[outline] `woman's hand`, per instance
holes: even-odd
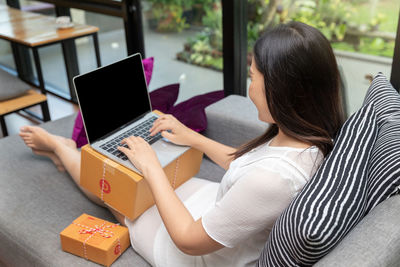
[[[122,140],[121,144],[127,144],[129,148],[119,146],[118,149],[125,154],[136,168],[141,171],[144,176],[147,177],[150,170],[160,168],[158,169],[162,169],[156,154],[154,150],[151,147],[143,138],[139,137],[132,136]]]
[[[159,132],[161,132],[161,135],[169,140],[174,143],[180,145],[185,145],[192,146],[193,140],[197,133],[187,127],[180,122],[172,115],[167,114],[161,116],[154,122],[153,126],[150,130],[150,135],[153,136]]]

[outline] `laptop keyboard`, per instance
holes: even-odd
[[[154,136],[150,136],[149,130],[152,126],[157,117],[153,116],[155,117],[151,117],[140,124],[115,137],[115,138],[100,146],[104,150],[125,161],[128,159],[124,153],[120,152],[117,148],[119,146],[128,147],[127,144],[120,145],[122,140],[131,136],[140,136],[151,145],[152,144],[162,138],[161,134],[159,132]]]

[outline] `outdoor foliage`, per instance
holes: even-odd
[[[163,32],[180,32],[184,29],[189,27],[187,20],[188,15],[191,20],[194,15],[197,19],[205,14],[208,8],[214,1],[212,0],[146,0],[151,4],[150,13],[151,26],[158,31]],[[191,21],[189,22],[196,23]]]
[[[318,28],[331,42],[334,48],[341,50],[352,51],[388,57],[392,57],[394,49],[394,34],[397,24],[398,10],[398,4],[391,0],[248,0],[248,51],[250,55],[255,41],[265,30],[279,23],[286,22],[293,20],[300,21]],[[180,31],[192,25],[203,26],[202,31],[186,43],[183,51],[177,54],[178,59],[191,63],[216,69],[222,69],[222,9],[220,1],[214,0],[148,0],[152,5],[153,17],[159,20],[156,29],[162,31]],[[380,1],[384,4],[384,13],[372,10]]]
[[[208,6],[204,6],[204,12],[205,14],[202,19],[202,25],[205,27],[203,31],[198,34],[193,38],[189,39],[183,52],[177,54],[177,58],[184,61],[198,65],[211,68],[218,70],[222,70],[223,66],[222,51],[222,8],[220,2],[214,2]]]
[[[152,3],[151,12],[151,25],[155,27],[158,31],[167,32],[181,31],[190,25],[186,23],[186,19],[182,17],[184,8],[187,8],[186,1],[180,0],[148,0]]]

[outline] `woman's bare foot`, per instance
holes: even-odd
[[[33,153],[37,155],[44,156],[45,156],[51,159],[56,166],[59,171],[61,172],[65,172],[66,170],[62,163],[58,157],[54,152],[38,150],[34,149],[32,149]]]
[[[19,135],[24,141],[27,146],[33,149],[45,151],[54,151],[57,145],[58,140],[56,139],[54,135],[52,135],[45,130],[39,127],[33,126],[23,126],[25,127],[21,127]]]
[[[19,134],[24,141],[27,146],[34,150],[42,151],[46,151],[53,152],[57,144],[58,143],[62,143],[72,148],[76,148],[76,143],[71,139],[59,136],[53,135],[48,132],[42,128],[35,126],[25,126],[21,128]]]

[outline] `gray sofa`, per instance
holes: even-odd
[[[83,212],[111,221],[116,221],[109,211],[90,202],[80,191],[66,173],[60,173],[48,159],[36,156],[25,146],[18,136],[11,136],[0,140],[0,266],[98,266],[91,262],[62,251],[60,246],[59,233]],[[328,255],[315,266],[400,266],[400,225],[400,197],[395,196],[377,207]],[[267,126],[257,120],[257,111],[248,99],[240,96],[230,96],[206,108],[208,126],[205,135],[223,143],[236,146],[262,133]],[[70,137],[75,116],[70,116],[59,120],[43,124],[44,128],[54,133]],[[225,171],[204,157],[198,177],[219,182]],[[148,266],[150,265],[130,248],[112,265],[115,266]]]

